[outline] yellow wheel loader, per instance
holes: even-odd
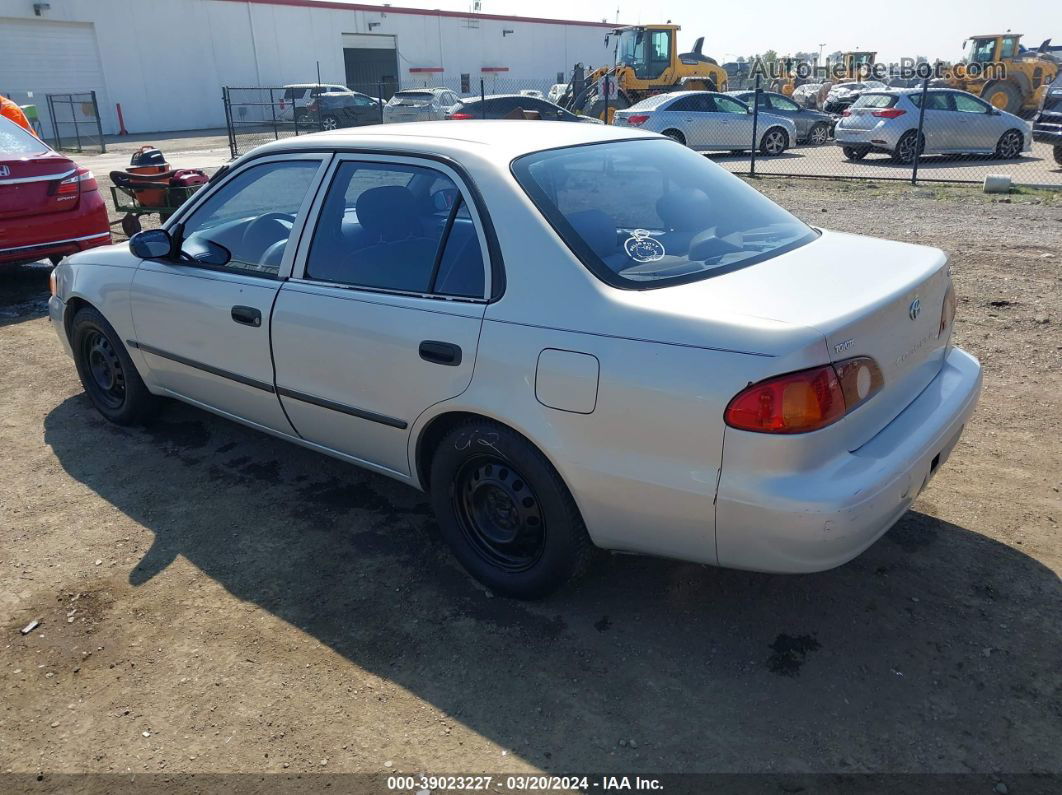
[[[944,78],[949,86],[978,95],[998,109],[1012,113],[1033,112],[1039,105],[1047,88],[1059,73],[1059,62],[1049,53],[1050,38],[1035,51],[1027,50],[1020,46],[1021,34],[1006,33],[975,36],[964,42],[964,60],[950,68]]]
[[[725,91],[727,86],[727,72],[713,59],[702,54],[703,36],[697,39],[691,52],[677,53],[677,33],[681,28],[675,24],[621,27],[611,33],[609,43],[614,49],[614,65],[599,67],[585,74],[581,65],[576,65],[572,78],[558,104],[573,112],[610,122],[615,111],[629,107],[645,97],[677,90],[704,90]]]

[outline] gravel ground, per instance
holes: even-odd
[[[949,252],[961,300],[955,338],[986,366],[983,402],[951,459],[899,524],[856,561],[828,573],[775,577],[630,556],[604,556],[580,586],[533,605],[492,597],[465,576],[442,545],[425,499],[416,491],[178,404],[147,429],[122,429],[105,423],[89,405],[41,310],[47,270],[23,268],[0,276],[0,482],[0,770],[45,775],[68,772],[159,773],[178,783],[189,773],[365,771],[876,772],[990,772],[1004,784],[1018,772],[1062,773],[1062,612],[1059,474],[1062,470],[1062,196],[1029,193],[994,201],[971,190],[765,179],[756,185],[812,224],[940,246]]]

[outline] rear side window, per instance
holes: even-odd
[[[896,95],[868,93],[860,96],[852,105],[853,108],[866,108],[881,109],[894,107],[898,100]]]
[[[662,140],[630,140],[555,149],[523,156],[512,163],[513,174],[541,212],[584,265],[605,282],[620,287],[642,289],[699,280],[745,267],[814,240],[816,232],[718,165],[684,147]]]
[[[476,298],[484,297],[484,265],[477,230],[456,185],[449,177],[432,169],[408,165],[355,162],[344,162],[337,169],[322,207],[307,259],[306,278],[373,289]]]
[[[944,92],[937,92],[929,91],[926,96],[926,110],[952,110],[949,94]],[[910,99],[916,107],[922,107],[922,94],[918,93],[910,95]]]

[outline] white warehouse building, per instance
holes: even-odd
[[[480,78],[487,78],[487,90],[546,86],[568,76],[574,63],[600,65],[610,59],[604,38],[615,25],[599,22],[544,19],[372,5],[331,0],[0,0],[0,92],[23,104],[36,103],[44,116],[46,94],[95,91],[104,133],[119,131],[118,104],[128,132],[150,132],[224,127],[223,86],[252,87],[317,82],[345,84],[360,90],[383,83],[387,95],[397,86],[441,84],[459,91],[462,83],[478,93]]]

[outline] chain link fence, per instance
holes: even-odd
[[[81,152],[91,149],[106,153],[106,143],[104,139],[97,98],[95,90],[89,92],[58,94],[46,94],[45,98],[52,129],[52,144],[58,150],[69,150]]]
[[[312,83],[250,88],[226,87],[222,92],[233,157],[267,141],[331,129],[441,119],[514,118],[585,121],[595,116],[610,123],[665,134],[712,158],[721,166],[741,175],[974,183],[1001,176],[1013,184],[1062,189],[1062,86],[1049,93],[1034,119],[1027,120],[999,110],[977,96],[922,80],[893,85],[871,82],[803,87],[789,96],[779,90],[769,91],[754,79],[724,93],[699,90],[629,95],[606,77],[578,88],[562,82],[563,77],[519,79],[500,73],[454,77],[425,73],[400,84],[382,83],[350,86]]]

